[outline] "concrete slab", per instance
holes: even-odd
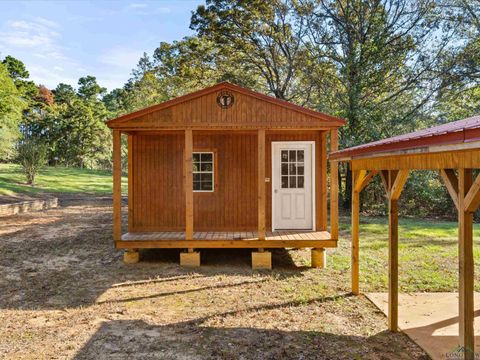
[[[458,339],[458,293],[421,293],[405,294],[401,293],[399,296],[399,328],[422,348],[434,359],[458,359],[461,354],[456,353],[459,344]],[[475,304],[475,358],[480,358],[480,293],[476,293],[474,302]],[[369,293],[365,295],[387,316],[388,308],[388,293]]]

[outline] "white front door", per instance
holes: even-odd
[[[314,195],[313,191],[314,175],[313,171],[314,157],[314,142],[293,142],[272,142],[272,204],[273,230],[288,229],[296,229],[313,230]]]

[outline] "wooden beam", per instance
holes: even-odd
[[[351,260],[352,264],[351,276],[352,286],[352,293],[358,296],[359,292],[359,233],[360,211],[360,191],[356,189],[358,189],[358,183],[362,176],[362,171],[354,171],[352,175],[353,182],[352,187],[352,231],[352,256]]]
[[[398,171],[394,170],[390,170],[387,172],[383,171],[381,172],[387,194],[389,211],[389,243],[388,250],[389,268],[388,272],[389,282],[388,307],[388,318],[389,330],[394,332],[398,331],[398,201],[409,174],[409,170],[402,170]]]
[[[458,213],[459,239],[459,336],[460,345],[465,348],[465,358],[469,358],[473,359],[474,351],[474,270],[473,247],[473,213],[465,210],[466,206],[466,197],[472,186],[472,169],[458,169],[458,180],[459,192],[458,201],[459,209]]]
[[[464,211],[468,212],[473,213],[477,210],[480,204],[480,174],[478,174],[476,178],[465,197]]]
[[[332,239],[338,239],[339,228],[338,221],[338,161],[331,161],[331,172],[330,176],[331,180],[330,187],[330,223],[331,227],[330,231]],[[334,129],[330,131],[330,151],[332,152],[338,150],[338,129]]]
[[[388,269],[389,282],[388,291],[389,289],[388,300],[388,319],[389,331],[398,332],[398,201],[389,197],[388,201],[389,209],[389,242],[388,247],[389,271]]]
[[[326,231],[328,228],[328,208],[327,177],[327,136],[328,132],[322,131],[320,134],[320,142],[319,146],[321,150],[319,153],[321,154],[321,159],[316,161],[320,163],[320,171],[316,174],[320,179],[320,187],[319,192],[321,193],[320,202],[317,206],[317,215],[319,212],[320,219],[320,223],[316,230]]]
[[[373,171],[369,171],[359,183],[358,186],[358,191],[361,192],[372,180],[379,172],[380,171],[374,170]]]
[[[128,231],[132,231],[130,230],[133,229],[134,215],[134,193],[133,188],[134,180],[133,155],[134,149],[133,151],[134,137],[136,135],[128,135],[128,193]]]
[[[192,175],[193,167],[192,161],[193,151],[193,133],[191,129],[187,129],[185,132],[184,159],[184,178],[185,200],[185,234],[186,240],[193,240],[193,173]]]
[[[439,172],[448,191],[457,209],[458,209],[458,178],[453,169],[440,169]]]
[[[115,242],[121,240],[122,223],[121,214],[121,178],[122,174],[121,159],[121,132],[118,130],[113,130],[113,237]]]
[[[390,190],[389,179],[390,181],[389,174],[388,170],[383,170],[379,172],[382,180],[382,183],[387,194],[387,197]]]
[[[409,170],[399,170],[395,175],[395,179],[391,184],[391,190],[390,197],[395,200],[398,200],[406,182],[408,178],[409,172]]]
[[[258,191],[258,236],[259,240],[265,240],[266,234],[266,197],[265,174],[265,154],[266,150],[265,141],[265,130],[261,129],[263,130],[258,130],[257,136],[258,150]]]

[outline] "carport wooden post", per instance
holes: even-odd
[[[265,175],[265,129],[261,129],[257,131],[258,161],[257,159],[258,175],[257,184],[258,190],[258,240],[265,240],[266,234],[266,226],[265,222],[266,212],[265,208],[266,206],[266,198]]]
[[[352,240],[352,267],[351,271],[352,281],[352,293],[358,296],[359,292],[359,232],[360,210],[360,193],[357,189],[358,185],[360,181],[361,171],[353,171],[352,178],[353,182],[352,187],[352,216],[351,220],[352,222],[351,226]]]
[[[470,203],[466,202],[470,189],[475,190],[472,186],[472,169],[458,169],[458,185],[459,189],[458,196],[459,254],[459,331],[460,343],[465,349],[465,359],[473,359],[474,355],[474,272],[473,249],[473,212],[469,211]]]
[[[330,189],[330,227],[331,239],[338,240],[339,227],[338,220],[338,161],[332,161],[330,171],[331,169],[330,180],[331,178]],[[338,150],[338,129],[334,129],[330,131],[330,151],[333,152]]]
[[[184,159],[184,178],[185,200],[185,240],[193,240],[193,166],[192,162],[193,150],[193,135],[191,129],[186,129],[185,132]]]
[[[391,170],[387,171],[382,171],[382,177],[387,194],[389,213],[389,234],[388,255],[389,269],[388,273],[389,279],[388,308],[388,318],[389,330],[394,332],[398,331],[398,201],[409,174],[408,170]]]
[[[352,264],[351,268],[352,284],[352,293],[356,295],[360,294],[359,285],[359,234],[360,212],[360,193],[371,181],[379,172],[375,170],[368,172],[365,170],[353,170],[352,179],[352,230]]]
[[[121,178],[122,174],[121,163],[121,132],[118,130],[113,130],[113,224],[113,235],[114,241],[121,241],[121,230],[122,226],[121,217]]]

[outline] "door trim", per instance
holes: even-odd
[[[315,194],[316,186],[316,159],[315,155],[316,143],[315,141],[272,141],[271,144],[271,207],[272,208],[271,215],[272,232],[276,230],[275,223],[275,207],[274,184],[274,179],[275,169],[274,160],[275,162],[274,153],[274,145],[284,144],[311,145],[311,178],[312,210],[312,229],[304,229],[309,230],[316,231],[316,192]]]

